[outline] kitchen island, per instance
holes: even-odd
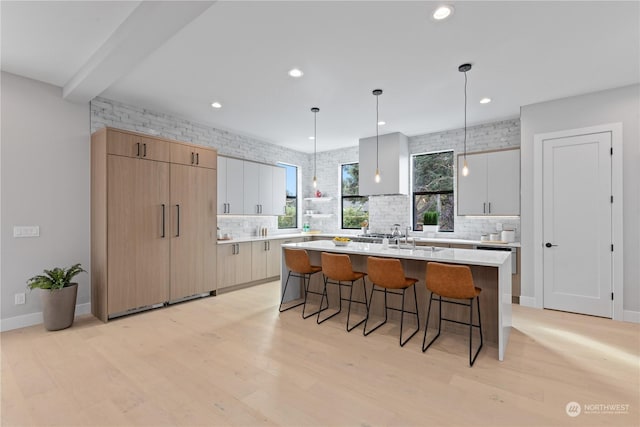
[[[402,261],[406,275],[419,279],[416,287],[420,317],[420,329],[424,328],[429,294],[425,285],[426,264],[430,261],[466,265],[470,266],[476,286],[482,288],[480,300],[483,330],[485,342],[496,344],[498,348],[498,359],[503,361],[511,326],[511,254],[507,252],[461,249],[435,248],[424,246],[408,249],[400,249],[372,243],[358,243],[352,242],[347,246],[335,246],[332,241],[327,240],[285,244],[281,248],[304,249],[308,251],[312,264],[320,265],[320,252],[344,253],[350,255],[354,270],[366,271],[366,257],[371,256],[397,258]],[[291,278],[284,300],[289,301],[298,299],[303,295],[300,280]],[[442,310],[446,317],[465,315],[456,306]],[[281,293],[289,271],[282,257]],[[316,289],[321,289],[321,274],[315,274],[312,279],[310,286]],[[462,332],[467,329],[455,324],[449,325],[445,322],[442,328]],[[374,313],[383,313],[382,305],[373,307]],[[360,288],[356,287],[354,291],[354,299],[359,299],[363,296],[355,294]],[[330,289],[333,293],[337,295],[336,289]],[[437,314],[437,310],[432,310],[432,315]],[[407,301],[408,306],[412,305],[412,301]],[[436,325],[432,318],[431,325]]]

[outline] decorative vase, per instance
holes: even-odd
[[[434,233],[438,231],[439,226],[437,224],[435,225],[423,225],[423,232],[425,232]]]
[[[68,286],[54,290],[41,290],[41,298],[43,305],[43,322],[46,329],[50,331],[54,331],[64,329],[70,327],[74,320],[78,283],[72,283]]]

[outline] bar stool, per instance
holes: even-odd
[[[426,270],[426,286],[431,292],[427,315],[422,351],[425,352],[440,335],[442,320],[469,326],[469,362],[472,367],[483,345],[483,339],[480,314],[479,296],[481,292],[481,288],[475,287],[472,275],[471,270],[468,266],[456,265],[451,265],[434,262],[428,262]],[[442,302],[450,304],[454,304],[469,307],[469,323],[463,322],[442,317]],[[427,335],[431,304],[434,299],[434,295],[438,296],[437,300],[439,303],[439,317],[438,332],[436,336],[425,346]],[[476,352],[472,358],[472,332],[474,327],[479,328],[480,334],[480,345]],[[478,311],[478,325],[473,325],[473,301],[476,298]],[[442,300],[443,297],[453,299],[468,300],[468,304],[455,301]]]
[[[329,305],[327,290],[327,284],[333,284],[338,286],[339,294],[339,308],[337,312],[321,320],[318,312],[317,323],[319,324],[333,317],[341,312],[342,308],[342,300],[349,301],[346,328],[348,333],[361,324],[366,321],[366,315],[361,321],[350,327],[350,313],[352,303],[364,304],[368,311],[367,295],[365,281],[366,273],[353,271],[351,261],[349,256],[345,254],[334,254],[323,252],[321,254],[322,266],[322,270],[324,278],[324,287],[321,307],[325,297]],[[353,289],[355,281],[362,279],[362,283],[364,292],[364,301],[353,301]],[[349,286],[350,291],[348,299],[342,297],[342,287]]]
[[[311,265],[307,251],[303,249],[294,249],[284,248],[285,263],[289,271],[281,299],[279,310],[281,312],[303,305],[302,317],[304,319],[317,314],[322,311],[322,300],[320,306],[317,311],[307,315],[305,314],[307,302],[307,297],[309,293],[322,295],[320,292],[310,291],[309,286],[310,279],[313,274],[320,272],[323,269],[319,266]],[[290,277],[302,278],[304,287],[304,301],[283,309],[283,303]]]
[[[374,257],[368,257],[368,273],[370,280],[373,284],[373,288],[371,294],[369,304],[370,310],[372,306],[373,296],[374,292],[384,292],[385,298],[385,317],[384,321],[372,329],[367,331],[368,316],[364,328],[363,334],[366,336],[387,322],[387,310],[401,311],[400,337],[399,340],[400,346],[404,346],[418,331],[420,328],[415,285],[418,279],[406,277],[401,263],[399,259],[394,259]],[[416,315],[417,328],[413,332],[404,342],[402,340],[403,328],[404,313]],[[404,310],[405,302],[405,294],[407,289],[413,285],[414,294],[415,312]],[[387,293],[397,295],[402,295],[402,308],[399,309],[387,306]],[[382,288],[384,289],[376,289],[376,286]]]

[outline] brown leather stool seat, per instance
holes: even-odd
[[[426,288],[431,291],[423,341],[422,351],[425,352],[440,335],[442,320],[469,326],[469,361],[472,367],[483,345],[483,339],[480,315],[480,311],[479,296],[481,292],[481,288],[475,287],[470,267],[461,265],[453,265],[434,262],[428,262],[426,269]],[[469,307],[469,321],[468,323],[442,317],[442,303],[459,305]],[[427,345],[426,343],[431,305],[435,294],[439,305],[439,314],[438,333]],[[474,327],[479,328],[480,336],[480,345],[475,354],[472,353],[472,336]],[[478,312],[478,325],[473,324],[473,300],[476,299]],[[442,298],[464,300],[468,300],[468,304],[456,301],[443,300]]]
[[[399,340],[400,346],[404,346],[418,331],[420,328],[415,285],[419,279],[410,278],[405,276],[403,267],[399,259],[372,257],[368,257],[367,268],[370,281],[374,284],[369,303],[369,308],[372,308],[373,294],[376,292],[384,292],[385,300],[385,316],[384,321],[367,332],[367,325],[369,321],[369,315],[365,324],[363,333],[366,336],[387,322],[387,310],[401,311],[400,337]],[[403,341],[403,322],[405,313],[415,315],[417,327],[408,338]],[[413,285],[415,307],[415,311],[411,311],[405,310],[405,294],[407,289]],[[402,304],[401,309],[394,308],[387,305],[387,294],[402,295]],[[376,289],[378,287],[383,289]]]
[[[320,306],[326,297],[328,307],[329,301],[327,290],[327,284],[333,284],[338,286],[339,294],[339,310],[321,320],[320,313],[318,313],[317,322],[319,324],[333,317],[341,312],[342,308],[342,301],[349,301],[348,308],[346,328],[348,333],[361,324],[366,321],[366,316],[354,325],[350,326],[350,316],[352,303],[364,304],[368,311],[368,307],[365,280],[366,273],[363,272],[353,271],[351,261],[349,256],[345,254],[337,254],[321,252],[322,270],[324,278],[324,284],[323,299]],[[364,293],[364,301],[353,300],[353,291],[354,283],[358,280],[362,280],[362,284]],[[350,287],[349,299],[342,297],[342,287]]]
[[[314,274],[319,272],[323,269],[319,266],[311,265],[307,251],[302,249],[296,249],[284,248],[285,265],[289,271],[281,299],[279,310],[281,312],[303,305],[302,317],[305,319],[309,317],[317,314],[322,310],[320,305],[317,311],[306,315],[307,297],[309,293],[320,295],[322,293],[309,290],[310,277]],[[304,301],[287,307],[283,309],[283,303],[286,293],[288,284],[291,277],[301,278],[303,280],[304,296]]]

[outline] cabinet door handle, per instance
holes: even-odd
[[[265,241],[264,244],[264,250],[267,251],[268,250],[267,245],[267,241]]]
[[[162,204],[162,233],[161,238],[165,238],[165,204]]]
[[[488,213],[491,213],[491,202],[489,202],[488,205]]]
[[[194,164],[194,152],[191,152],[191,164]]]
[[[235,255],[235,244],[232,244],[232,255]]]
[[[239,254],[240,253],[240,249],[239,244],[236,244],[236,254]]]
[[[137,152],[136,156],[139,157],[140,155],[140,143],[136,143],[137,148]]]
[[[147,145],[145,142],[143,145],[143,157],[146,157],[147,155]]]
[[[483,213],[486,213],[486,202],[484,202],[483,205]]]
[[[196,165],[199,165],[199,153],[196,153]]]
[[[230,213],[230,203],[225,203],[226,207],[226,213]]]
[[[267,241],[268,250],[270,251],[270,241]]]
[[[176,204],[177,212],[177,230],[176,237],[179,237],[180,235],[180,205],[178,204]]]

